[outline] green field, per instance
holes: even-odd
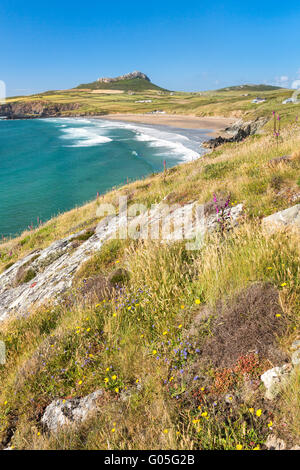
[[[242,118],[247,121],[261,116],[272,117],[272,110],[282,114],[282,121],[283,125],[296,119],[299,112],[299,105],[289,104],[283,105],[282,101],[292,96],[292,90],[265,86],[250,86],[246,88],[234,87],[222,90],[189,93],[187,92],[169,92],[159,88],[147,81],[139,79],[122,81],[124,88],[124,94],[107,94],[95,93],[93,88],[89,91],[79,91],[87,85],[80,85],[80,89],[75,89],[47,92],[29,96],[16,97],[7,99],[7,103],[19,101],[23,102],[40,101],[54,103],[79,103],[80,109],[65,113],[69,115],[81,113],[88,115],[100,115],[112,113],[149,113],[159,110],[172,114],[187,114],[201,117],[208,116],[221,116]],[[90,87],[99,85],[107,90],[107,85],[113,90],[120,89],[120,82],[115,82],[110,84],[103,84],[99,82],[93,82]],[[139,87],[153,87],[155,88],[133,91],[134,94],[128,93],[128,88],[135,88],[130,82],[139,83]],[[267,99],[265,103],[253,104],[252,100],[258,96]],[[142,100],[151,100],[151,103],[136,103]]]

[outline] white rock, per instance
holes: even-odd
[[[62,427],[82,422],[97,409],[97,399],[103,394],[102,390],[98,390],[85,397],[65,400],[59,399],[48,405],[42,417],[41,421],[47,429],[53,432],[57,432]]]
[[[278,212],[266,217],[262,220],[262,224],[269,232],[273,232],[279,229],[283,229],[288,227],[293,229],[300,230],[300,203],[294,206],[282,211]]]
[[[261,375],[261,379],[264,384],[266,388],[266,392],[265,397],[270,400],[274,399],[279,393],[284,384],[287,382],[290,376],[292,368],[291,365],[288,364],[281,367],[277,367],[270,369]]]

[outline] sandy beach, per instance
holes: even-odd
[[[100,119],[131,122],[152,125],[162,125],[172,127],[187,129],[206,129],[214,131],[210,135],[214,137],[227,127],[235,122],[237,118],[213,117],[200,117],[185,115],[163,114],[109,114],[98,119]]]

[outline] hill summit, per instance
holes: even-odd
[[[164,91],[168,91],[152,83],[149,77],[145,74],[139,71],[134,71],[134,72],[123,75],[113,78],[99,78],[95,81],[90,83],[80,85],[76,88],[85,89],[89,89],[93,90],[102,89],[109,89],[122,90],[125,92],[131,91],[136,92],[144,92],[149,90]]]
[[[139,71],[135,71],[130,73],[113,78],[98,78],[97,81],[100,82],[105,83],[109,83],[118,81],[135,79],[137,78],[145,80],[149,82],[151,82],[150,78],[145,74]]]

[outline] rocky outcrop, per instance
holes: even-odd
[[[262,221],[262,226],[269,232],[273,232],[277,230],[283,229],[290,228],[300,231],[300,204],[296,205],[282,211],[280,211],[269,216],[264,218]]]
[[[266,390],[265,397],[270,400],[274,400],[279,394],[284,385],[287,384],[291,374],[292,368],[291,364],[286,364],[281,367],[276,367],[268,370],[263,374],[261,375],[261,379],[265,386]]]
[[[214,149],[219,146],[225,143],[236,142],[240,142],[249,136],[255,134],[268,122],[268,118],[257,118],[256,120],[247,122],[243,122],[242,120],[237,121],[233,126],[226,128],[223,134],[215,138],[209,140],[203,143],[202,145],[207,148]]]
[[[150,78],[148,76],[143,73],[138,71],[134,71],[134,72],[123,75],[113,78],[98,78],[97,81],[100,82],[105,83],[109,83],[124,80],[128,80],[138,78],[143,79],[150,82]]]
[[[89,416],[95,412],[97,408],[97,401],[103,394],[102,390],[98,390],[82,398],[76,398],[64,400],[60,399],[54,401],[46,408],[41,420],[41,422],[46,429],[52,432],[57,432],[60,428],[74,424],[78,424],[84,421]]]
[[[115,216],[105,217],[97,226],[94,233],[86,240],[85,231],[81,231],[68,237],[55,242],[45,249],[37,250],[11,266],[0,275],[0,322],[13,314],[28,315],[33,305],[39,305],[50,300],[55,301],[72,286],[73,277],[82,264],[90,258],[94,253],[100,249],[105,241],[116,236],[116,231],[121,228],[127,226],[128,235],[134,239],[142,238],[149,229],[149,224],[155,227],[163,222],[164,227],[171,227],[174,221],[183,221],[186,215],[194,208],[196,212],[198,207],[194,202],[184,206],[175,208],[166,214],[165,206],[159,205],[147,216],[142,214],[135,217]],[[164,239],[166,243],[182,239],[184,231],[184,237],[191,245],[188,249],[197,249],[198,244],[190,241],[196,234],[200,239],[207,232],[215,231],[218,227],[217,214],[204,214],[200,209],[199,214],[190,221],[184,228],[180,223],[170,235],[166,233]],[[241,204],[231,208],[226,216],[231,225],[236,225],[243,209]],[[35,274],[33,278],[20,276],[20,272],[28,272],[29,268]],[[135,229],[140,226],[139,232]]]
[[[20,101],[16,102],[8,103],[0,105],[0,116],[4,116],[8,119],[22,119],[39,118],[54,117],[61,116],[70,111],[78,110],[80,106],[78,103],[54,103],[43,101],[31,101],[25,102]]]

